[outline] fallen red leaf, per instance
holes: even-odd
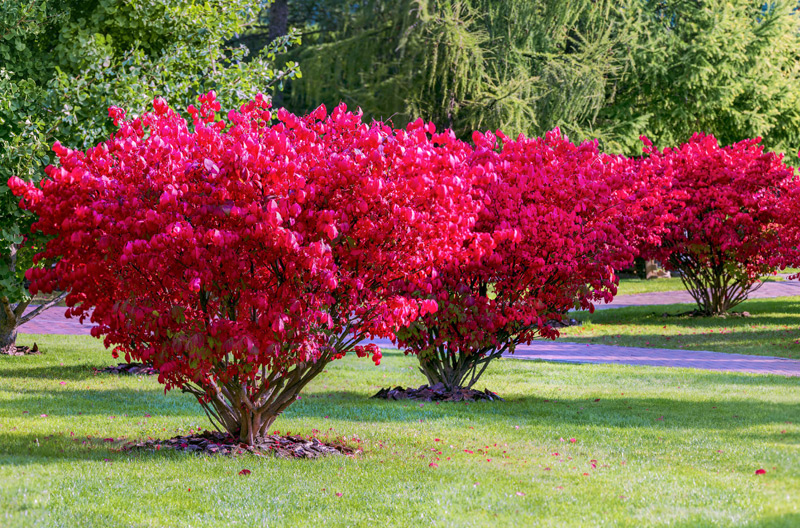
[[[237,474],[244,476],[249,475],[251,474],[251,470],[247,469],[243,469]]]

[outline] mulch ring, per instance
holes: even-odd
[[[435,401],[455,402],[466,401],[504,401],[501,397],[487,389],[483,391],[461,388],[449,392],[441,382],[433,386],[423,385],[418,388],[404,388],[400,387],[380,389],[372,398],[392,400],[414,400],[430,402]]]
[[[37,355],[42,353],[35,342],[32,347],[23,346],[17,345],[15,348],[8,351],[0,351],[2,355],[16,356]]]
[[[124,446],[122,450],[142,450],[151,451],[170,450],[207,455],[224,455],[233,456],[247,453],[262,457],[297,458],[318,458],[331,455],[343,455],[352,456],[362,451],[361,450],[339,444],[330,444],[322,442],[316,438],[307,438],[297,435],[280,436],[276,435],[267,436],[251,446],[243,443],[229,434],[212,431],[204,431],[203,433],[187,436],[177,436],[167,440],[149,440],[138,443],[131,443]]]
[[[730,317],[737,318],[735,317],[747,318],[752,316],[748,311],[738,312],[728,312],[724,314],[720,314],[715,316],[710,316],[696,309],[690,311],[682,312],[674,314],[666,313],[661,314],[661,317],[667,318],[696,317],[700,318],[711,317],[715,317],[724,319]],[[654,311],[653,315],[657,315]]]
[[[133,363],[120,363],[114,367],[113,365],[102,369],[93,369],[97,373],[104,373],[116,375],[157,375],[158,371],[150,366],[135,362]]]
[[[554,328],[562,328],[574,326],[582,326],[582,322],[573,318],[562,318],[562,320],[558,321],[554,319],[550,319],[545,324]]]

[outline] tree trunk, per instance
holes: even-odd
[[[269,24],[268,41],[271,42],[278,38],[288,34],[288,0],[275,0],[270,8],[269,17]],[[283,99],[283,94],[279,87],[275,86],[272,98],[272,103],[275,108],[282,107],[284,103]]]
[[[689,256],[681,255],[672,258],[672,266],[681,272],[681,278],[685,287],[696,302],[698,313],[707,316],[716,316],[725,314],[737,305],[746,300],[751,292],[756,290],[762,283],[752,283],[741,275],[737,276],[731,273],[728,267],[721,263],[714,265],[700,264]]]
[[[29,305],[29,300],[22,301],[13,306],[7,297],[0,297],[0,353],[7,354],[15,351],[18,328],[43,312],[62,301],[66,296],[67,292],[62,292],[61,294],[26,313],[25,312]]]
[[[288,0],[275,0],[270,8],[269,15],[269,30],[268,37],[270,41],[285,35],[288,33]]]
[[[252,387],[248,390],[248,382],[241,384],[230,382],[225,385],[218,385],[211,376],[203,386],[184,385],[183,390],[192,394],[196,397],[214,426],[229,433],[247,445],[253,445],[269,434],[269,428],[279,415],[295,401],[300,393],[311,380],[319,374],[330,361],[330,356],[325,356],[312,363],[295,364],[289,371],[278,370],[264,373],[258,387]]]
[[[12,306],[7,297],[2,297],[0,300],[0,353],[5,354],[16,352],[17,329],[20,324],[17,307]]]
[[[10,321],[4,316],[0,316],[0,354],[10,354],[16,352],[17,327],[16,320]]]

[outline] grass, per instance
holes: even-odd
[[[735,312],[748,311],[752,317],[703,318],[687,316],[679,317],[663,317],[663,313],[678,314],[690,310],[694,306],[685,304],[633,307],[599,310],[592,314],[577,312],[575,317],[583,322],[582,326],[563,329],[561,333],[564,341],[639,347],[714,351],[756,355],[761,355],[800,359],[800,297],[784,297],[780,298],[749,300],[736,307]]]
[[[800,522],[800,393],[795,378],[638,367],[557,364],[502,359],[493,365],[481,383],[501,393],[506,402],[439,405],[368,400],[379,386],[420,384],[413,360],[389,351],[380,367],[349,357],[333,364],[274,425],[280,431],[343,438],[365,450],[355,459],[334,457],[315,461],[203,457],[163,452],[134,454],[117,450],[124,441],[186,433],[208,425],[199,407],[188,396],[175,392],[165,395],[154,378],[95,376],[90,369],[112,363],[99,344],[86,337],[22,336],[22,345],[35,339],[47,353],[37,357],[0,357],[0,524],[4,526],[136,527],[245,526],[760,526],[798,526]],[[237,476],[244,467],[253,471],[248,477]]]
[[[617,294],[621,295],[645,293],[657,292],[680,291],[684,289],[683,283],[679,277],[672,277],[670,278],[651,279],[649,280],[633,278],[629,279],[621,279],[618,288]]]
[[[621,279],[618,288],[618,295],[638,294],[643,293],[678,291],[683,291],[685,288],[680,277],[669,277],[671,278],[649,279],[650,280],[634,278]],[[784,281],[783,277],[778,275],[762,277],[762,281]],[[786,274],[789,273],[800,273],[800,270],[796,270],[788,268],[780,273]]]

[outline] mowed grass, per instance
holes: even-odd
[[[684,285],[679,277],[673,277],[669,278],[649,279],[628,278],[630,279],[620,279],[618,287],[617,295],[623,295],[645,293],[658,292],[679,291],[684,290]]]
[[[364,450],[355,458],[334,457],[316,460],[205,457],[164,452],[134,453],[118,450],[125,441],[155,437],[163,438],[207,427],[205,416],[189,396],[174,392],[165,396],[155,378],[94,375],[91,369],[113,363],[98,343],[86,337],[22,336],[22,344],[36,340],[46,353],[37,357],[0,357],[0,526],[136,527],[263,526],[589,526],[799,526],[800,520],[800,392],[797,379],[670,369],[546,363],[507,359],[494,363],[481,383],[506,397],[506,402],[440,405],[370,400],[380,386],[422,384],[411,358],[389,351],[380,366],[349,357],[332,365],[275,424],[274,429],[343,440]],[[237,475],[242,468],[253,471],[248,477]]]
[[[578,312],[573,317],[582,321],[584,325],[563,329],[560,336],[563,341],[637,347],[695,350],[702,350],[800,359],[800,297],[783,297],[768,299],[756,299],[745,302],[735,308],[736,312],[749,311],[751,317],[664,317],[664,313],[679,314],[692,310],[695,306],[686,304],[633,307],[599,310],[593,314]]]
[[[671,278],[648,279],[640,279],[636,278],[620,279],[618,287],[617,295],[623,295],[658,292],[685,291],[685,287],[680,277],[669,277]],[[784,279],[781,275],[762,277],[761,281],[783,281]],[[784,274],[789,273],[800,273],[800,270],[788,269],[780,272]]]

